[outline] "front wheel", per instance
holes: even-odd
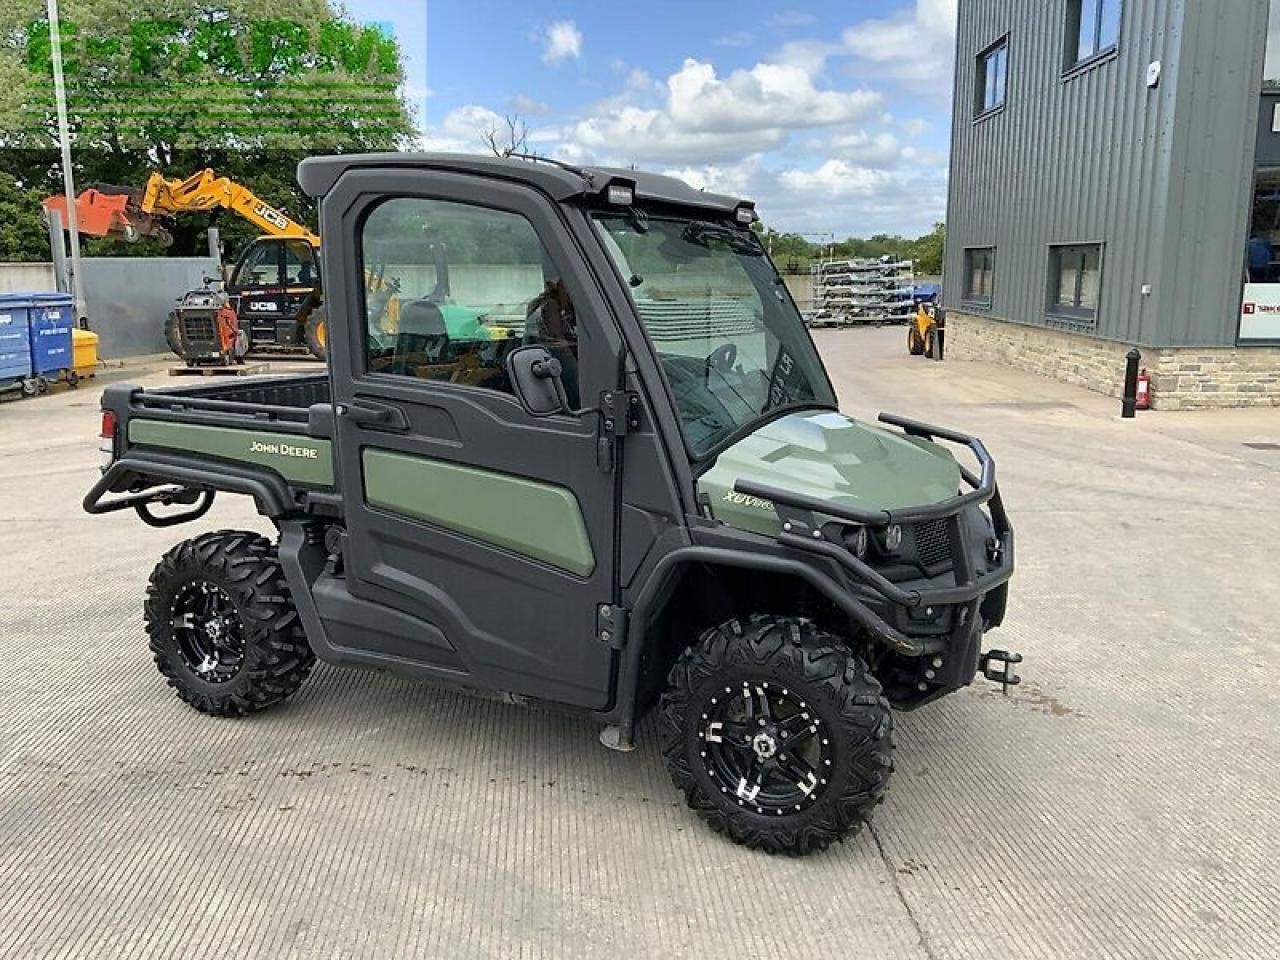
[[[327,326],[325,314],[323,309],[315,309],[305,322],[304,337],[307,348],[317,358],[323,360],[327,358]]]
[[[673,782],[684,792],[688,804],[715,829],[743,845],[773,853],[806,854],[856,833],[885,794],[892,769],[892,718],[879,684],[862,661],[831,635],[800,618],[754,615],[745,622],[734,620],[707,631],[674,665],[661,706],[662,747]]]
[[[221,530],[179,543],[163,557],[150,578],[144,610],[146,628],[157,667],[182,699],[200,712],[221,716],[235,716],[270,707],[297,691],[315,661],[299,622],[274,546],[259,534]]]

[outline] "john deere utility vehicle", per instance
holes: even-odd
[[[104,474],[84,500],[89,513],[129,509],[158,527],[201,518],[220,491],[251,496],[278,536],[220,529],[177,544],[153,571],[145,602],[146,628],[157,667],[182,699],[202,712],[228,717],[267,708],[298,690],[316,658],[507,694],[597,717],[606,746],[630,750],[637,721],[655,707],[661,747],[675,784],[710,826],[751,847],[803,854],[854,832],[886,793],[892,767],[892,708],[913,709],[970,683],[979,671],[1008,684],[1017,655],[983,649],[983,635],[1003,621],[1014,543],[987,449],[970,435],[885,414],[877,426],[845,417],[795,305],[753,232],[752,203],[699,191],[669,177],[510,158],[390,154],[312,158],[298,168],[303,189],[320,199],[330,331],[328,372],[158,390],[113,384],[103,395]],[[390,333],[375,321],[386,307],[366,291],[364,263],[392,263],[399,322]]]

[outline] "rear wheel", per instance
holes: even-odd
[[[917,327],[913,322],[908,328],[907,339],[907,343],[909,354],[914,356],[918,356],[924,353],[925,345]]]
[[[316,357],[323,360],[327,355],[327,326],[325,314],[322,309],[317,309],[310,314],[305,325],[305,340],[308,350]]]
[[[770,852],[809,854],[857,832],[885,793],[892,768],[892,721],[888,703],[866,665],[831,635],[798,618],[756,615],[744,622],[734,620],[710,630],[675,663],[662,704],[662,744],[670,774],[692,808],[716,830],[749,847]]]
[[[171,351],[177,356],[185,359],[185,352],[181,330],[181,320],[177,312],[171,312],[166,320],[164,328],[165,340]]]
[[[315,661],[298,619],[274,546],[259,534],[219,530],[176,545],[163,557],[151,576],[144,609],[146,628],[157,667],[182,699],[201,712],[231,717],[262,709],[284,700],[300,686]]]

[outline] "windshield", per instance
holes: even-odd
[[[673,393],[687,448],[699,460],[733,437],[745,434],[754,422],[794,406],[835,406],[835,398],[815,349],[780,278],[753,235],[745,230],[700,220],[647,218],[638,213],[599,216],[595,222],[606,246],[629,289],[638,316],[654,344]]]

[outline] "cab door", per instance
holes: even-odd
[[[602,391],[616,388],[620,343],[606,306],[554,206],[529,187],[461,174],[402,169],[348,171],[324,200],[322,226],[332,336],[345,338],[331,359],[346,526],[344,599],[320,598],[322,620],[355,661],[417,668],[481,686],[594,709],[606,708],[611,696],[614,653],[597,636],[597,607],[609,602],[614,575],[614,476],[598,463],[599,417],[593,410]],[[560,360],[573,412],[543,418],[530,416],[514,395],[504,364],[513,349],[539,343]],[[398,286],[394,311],[365,297],[364,270],[375,264]]]

